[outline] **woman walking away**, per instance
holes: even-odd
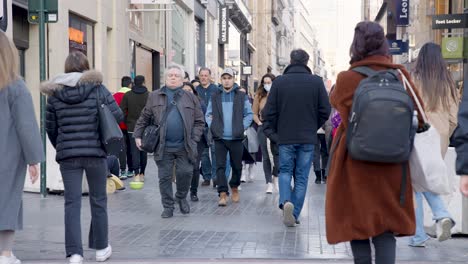
[[[101,73],[91,70],[86,56],[79,52],[72,52],[65,61],[65,73],[59,75],[41,86],[41,91],[48,96],[46,122],[46,128],[49,139],[57,152],[56,160],[59,164],[64,185],[65,207],[65,239],[66,253],[70,263],[79,264],[83,262],[83,251],[81,235],[81,204],[83,171],[85,170],[89,187],[89,195],[91,206],[91,224],[89,234],[89,247],[96,250],[96,261],[100,262],[105,261],[112,255],[112,249],[108,242],[108,222],[106,184],[108,171],[106,159],[107,155],[101,143],[101,138],[98,128],[98,110],[97,105],[106,104],[118,122],[123,121],[123,114],[111,94],[102,83],[103,77]]]
[[[342,119],[333,143],[330,169],[327,181],[326,204],[326,229],[327,239],[330,244],[350,241],[355,264],[372,264],[371,240],[375,249],[375,264],[395,264],[396,252],[396,241],[395,236],[409,236],[415,233],[415,221],[413,199],[413,193],[408,165],[400,163],[386,163],[366,161],[362,161],[352,158],[347,146],[347,134],[350,124],[349,119],[354,95],[360,83],[367,76],[357,72],[357,67],[365,66],[367,70],[377,71],[390,70],[401,70],[406,78],[411,82],[410,75],[402,65],[392,64],[389,49],[383,28],[379,24],[367,21],[358,23],[355,29],[354,39],[350,51],[351,57],[350,70],[338,74],[335,90],[331,95],[331,104],[339,113]],[[399,93],[405,101],[405,129],[413,129],[411,123],[413,112],[410,108],[414,98],[406,93]],[[404,92],[403,84],[397,80],[395,75],[386,73],[382,78],[390,78]],[[419,117],[419,125],[423,126],[423,121]],[[391,107],[382,107],[383,111]],[[367,130],[376,131],[373,127]],[[405,132],[403,136],[410,137]],[[418,91],[414,91],[418,97]],[[373,137],[378,135],[367,135]]]
[[[0,133],[0,180],[0,264],[18,264],[22,262],[16,258],[12,252],[15,232],[23,228],[23,219],[22,196],[27,166],[29,168],[30,179],[33,184],[37,181],[39,173],[39,164],[44,158],[40,134],[35,116],[32,98],[24,82],[18,74],[18,57],[17,50],[13,43],[7,38],[6,34],[0,31],[0,118],[1,122]]]
[[[271,194],[273,191],[274,186],[277,186],[278,179],[278,175],[273,175],[272,161],[270,159],[267,140],[267,136],[265,135],[262,116],[261,114],[264,107],[267,101],[268,95],[275,77],[273,74],[269,73],[263,76],[261,80],[260,86],[258,88],[253,104],[254,122],[259,126],[258,131],[258,137],[262,154],[263,162],[263,168],[265,176],[266,184],[267,184],[266,193]],[[274,142],[271,142],[271,149],[275,149]]]
[[[440,46],[434,43],[426,43],[421,49],[417,61],[413,76],[421,94],[430,124],[434,126],[440,135],[442,156],[445,157],[449,144],[449,140],[457,125],[458,95],[455,84],[448,69],[445,60],[443,59]],[[429,192],[415,193],[416,199],[416,234],[411,240],[409,246],[424,247],[425,242],[430,238],[424,231],[424,222],[423,195],[430,206],[433,214],[433,218],[436,222],[436,228],[437,240],[442,241],[449,239],[451,235],[451,229],[455,223],[447,210],[443,201],[439,195]]]

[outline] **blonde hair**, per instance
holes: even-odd
[[[12,41],[8,38],[4,32],[0,31],[0,90],[7,87],[11,83],[19,78],[19,71],[18,52]]]

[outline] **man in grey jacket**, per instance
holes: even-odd
[[[149,125],[152,119],[161,126],[160,131],[160,139],[153,156],[158,167],[159,185],[164,210],[161,216],[165,218],[173,217],[174,205],[176,201],[179,205],[182,214],[187,214],[191,211],[186,199],[191,183],[193,168],[197,155],[197,143],[201,138],[205,124],[204,116],[200,104],[199,99],[191,93],[186,92],[182,89],[185,72],[179,65],[171,65],[166,71],[166,85],[162,88],[151,93],[143,110],[136,124],[134,132],[134,136],[136,144],[140,149],[141,145],[141,138],[145,128]],[[172,181],[174,162],[176,170],[176,180],[177,190],[175,194],[175,200],[172,188]],[[171,104],[172,106],[165,122],[161,124],[161,119]]]

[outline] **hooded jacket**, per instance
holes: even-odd
[[[120,107],[124,114],[125,118],[125,123],[127,127],[129,132],[134,132],[135,125],[142,111],[146,104],[149,94],[148,89],[144,86],[134,86],[131,91],[127,92],[124,96],[122,101]]]
[[[131,91],[131,89],[127,87],[122,87],[119,91],[114,94],[113,96],[117,104],[120,106],[124,96],[127,92]],[[127,126],[126,126],[125,122],[121,122],[119,125],[121,129],[126,131],[127,130]]]
[[[46,131],[51,142],[57,152],[56,159],[58,162],[67,159],[81,157],[106,157],[107,155],[102,146],[98,129],[97,101],[99,92],[99,102],[107,105],[118,122],[123,121],[123,115],[110,92],[102,84],[102,74],[96,71],[91,70],[83,73],[72,73],[62,74],[47,82],[41,84],[41,92],[48,96],[46,112]]]

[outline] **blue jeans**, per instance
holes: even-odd
[[[215,168],[215,162],[213,159],[213,163],[210,159],[210,149],[213,157],[214,157],[214,149],[212,148],[205,148],[203,152],[202,151],[201,162],[201,167],[203,178],[204,180],[208,181],[214,178],[213,175],[216,175]]]
[[[315,145],[311,144],[291,144],[289,145],[279,145],[279,181],[280,201],[279,199],[280,208],[287,201],[291,202],[294,206],[294,218],[298,219],[303,206],[308,184],[308,179],[313,159]],[[291,181],[293,177],[294,167],[295,169],[294,189],[291,189]]]
[[[430,207],[432,211],[433,215],[433,220],[436,221],[446,218],[449,218],[453,220],[451,216],[447,210],[443,201],[439,195],[428,192],[415,192],[416,206],[416,231],[415,236],[411,238],[410,243],[415,245],[420,244],[430,238],[426,233],[424,229],[424,219],[423,200],[423,196],[424,196]]]

